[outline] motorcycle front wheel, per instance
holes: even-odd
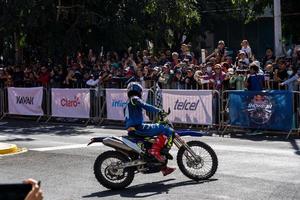
[[[206,180],[213,176],[215,173],[217,169],[218,165],[218,160],[216,154],[212,148],[208,145],[202,142],[198,141],[190,141],[186,143],[189,147],[192,152],[193,150],[194,156],[185,146],[181,146],[178,152],[177,157],[177,161],[179,168],[183,174],[189,178],[197,181],[202,180]]]
[[[120,166],[125,163],[129,162],[129,158],[123,154],[119,152],[115,151],[107,151],[98,156],[94,164],[94,173],[96,178],[99,182],[100,184],[109,189],[115,190],[120,189],[122,189],[130,185],[134,178],[134,170],[130,168],[121,169]]]

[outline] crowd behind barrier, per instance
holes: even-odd
[[[300,115],[299,108],[300,92],[293,92],[282,90],[258,91],[232,91],[226,90],[221,93],[216,90],[188,90],[160,89],[157,85],[145,91],[143,96],[144,100],[151,104],[165,108],[163,109],[171,108],[170,120],[177,125],[197,128],[198,127],[212,129],[216,131],[224,133],[229,127],[242,128],[254,128],[260,130],[279,130],[290,134],[293,129],[298,131],[299,127]],[[113,88],[99,89],[89,88],[91,89],[63,89],[38,87],[24,88],[10,87],[0,90],[0,104],[2,118],[8,115],[31,116],[35,116],[48,122],[51,118],[68,119],[85,119],[87,124],[92,120],[97,124],[104,121],[113,121],[120,125],[123,125],[123,109],[127,100],[127,94],[126,89],[117,89]],[[234,124],[232,120],[232,114],[234,114],[234,118],[243,119],[242,114],[250,109],[259,120],[263,117],[269,119],[268,126],[256,125],[249,125],[246,119],[246,127],[242,124]],[[254,94],[249,98],[242,98],[242,103],[238,104],[231,99],[230,93],[239,93],[243,95],[250,92]],[[145,112],[144,117],[146,121],[155,121],[158,117]],[[276,98],[272,99],[266,97],[271,94],[272,95],[277,94]],[[281,124],[281,126],[274,129],[272,124]],[[287,94],[292,94],[289,99],[284,96]],[[279,107],[283,102],[284,106]],[[286,119],[286,123],[281,123]],[[233,110],[237,107],[238,111]],[[279,119],[276,115],[280,115]]]
[[[260,76],[261,88],[266,89],[288,89],[292,91],[298,91],[300,55],[300,46],[296,45],[291,48],[285,55],[279,57],[275,57],[271,48],[267,48],[264,58],[257,59],[251,49],[250,44],[247,40],[243,40],[239,51],[235,54],[228,50],[224,41],[220,40],[217,46],[212,52],[204,51],[198,52],[193,50],[192,44],[182,44],[180,49],[171,51],[170,49],[160,51],[157,55],[150,50],[134,51],[130,47],[127,51],[121,52],[109,51],[105,53],[102,51],[98,53],[90,49],[88,53],[79,51],[73,56],[67,56],[65,62],[61,63],[55,63],[50,58],[44,59],[32,58],[21,64],[15,65],[5,62],[5,60],[0,62],[0,87],[35,87],[40,86],[52,88],[84,88],[95,87],[99,85],[104,88],[125,88],[127,83],[133,80],[141,82],[144,87],[151,88],[151,82],[158,82],[160,87],[164,89],[201,89],[232,90],[251,89],[251,82],[249,82],[251,76]],[[254,67],[254,73],[249,69]]]
[[[8,87],[23,88],[42,87],[42,103],[41,107],[43,114],[38,116],[55,117],[63,117],[64,112],[68,113],[68,117],[76,117],[76,114],[69,113],[63,110],[69,107],[89,104],[88,107],[81,107],[85,112],[84,118],[108,119],[107,100],[106,94],[108,89],[124,89],[130,81],[136,81],[141,83],[143,87],[148,89],[148,102],[157,105],[157,87],[166,90],[171,89],[181,91],[195,90],[200,91],[204,90],[212,91],[212,124],[223,128],[228,120],[226,108],[228,101],[227,91],[236,90],[254,91],[271,90],[283,90],[294,91],[293,105],[297,123],[299,119],[298,112],[297,95],[299,90],[300,74],[299,66],[300,62],[300,46],[294,46],[285,56],[275,57],[271,48],[266,49],[266,56],[259,61],[255,57],[247,40],[241,41],[241,48],[236,55],[229,54],[224,41],[220,40],[215,50],[210,53],[206,51],[199,55],[192,51],[192,44],[182,44],[180,50],[171,52],[170,50],[161,51],[158,55],[154,55],[151,51],[147,50],[132,52],[130,47],[122,56],[116,52],[100,52],[98,56],[92,49],[86,55],[82,52],[77,52],[76,56],[67,58],[65,64],[57,64],[48,59],[46,63],[38,60],[33,62],[17,65],[1,64],[0,73],[0,94],[1,111],[3,115],[12,114],[10,106]],[[63,94],[57,94],[61,88],[71,88],[75,90],[63,90],[71,93],[80,87],[85,93],[76,97],[72,94],[65,100],[60,99],[60,109],[55,98],[60,98]],[[124,102],[115,102],[115,106],[122,106]],[[85,99],[81,99],[85,104],[76,101],[85,95]],[[149,120],[153,120],[156,116],[149,116]]]

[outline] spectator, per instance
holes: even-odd
[[[200,79],[200,83],[202,87],[202,89],[213,89],[214,82],[213,79],[213,67],[212,69],[213,63],[209,62],[208,62],[204,68],[202,68],[202,71],[203,75]]]
[[[175,76],[173,78],[172,84],[171,88],[174,89],[184,89],[184,83],[185,85],[182,74],[182,70],[181,69],[177,69],[175,72]]]
[[[38,84],[43,86],[46,87],[48,86],[50,79],[50,74],[46,66],[42,66],[40,71],[37,73],[35,73],[35,77],[37,80],[37,82]]]
[[[300,73],[300,70],[297,69],[297,67],[290,67],[287,71],[288,75],[288,79],[285,81],[279,84],[282,86],[286,85],[288,86],[288,90],[291,91],[296,91],[299,83],[298,84],[298,80],[300,76],[299,77]]]
[[[212,77],[214,85],[214,87],[216,90],[220,90],[222,89],[222,85],[226,75],[221,69],[221,65],[220,64],[216,64],[214,67],[214,72]]]
[[[31,67],[26,67],[24,71],[24,86],[27,87],[33,87],[35,83],[35,77]]]
[[[235,74],[230,77],[229,83],[231,86],[231,87],[236,89],[237,90],[244,90],[245,88],[245,84],[247,71],[245,70],[241,70],[237,69]]]
[[[77,80],[76,79],[74,71],[71,69],[70,70],[69,68],[68,73],[65,79],[64,83],[65,87],[69,88],[73,88],[74,87]]]
[[[24,86],[24,72],[22,71],[20,66],[15,66],[13,74],[13,78],[14,86],[16,87],[20,87]]]
[[[159,77],[158,81],[161,88],[165,89],[169,89],[170,88],[170,84],[172,79],[172,74],[170,72],[170,66],[169,64],[165,64],[162,68],[162,72]]]
[[[4,88],[5,84],[7,80],[7,76],[5,70],[2,68],[0,68],[0,87],[3,88]]]
[[[243,40],[241,43],[241,51],[244,51],[246,55],[246,56],[250,61],[252,58],[252,52],[248,41],[247,40]]]
[[[292,60],[292,64],[295,66],[300,66],[300,45],[298,45],[294,48],[294,52]]]
[[[163,65],[167,63],[168,62],[170,61],[167,59],[167,56],[165,52],[161,52],[160,55],[159,62],[158,60],[158,65]]]
[[[273,66],[272,64],[268,64],[267,66],[266,64],[264,76],[265,81],[265,85],[267,89],[271,89],[271,85],[273,89],[273,85],[270,84],[273,84],[274,77]]]
[[[251,63],[250,66],[250,74],[247,80],[247,89],[250,91],[259,91],[263,90],[264,82],[264,76],[258,74],[259,70],[259,67],[255,64],[257,63]]]
[[[273,50],[271,48],[267,48],[266,51],[265,55],[262,62],[263,62],[263,67],[265,67],[267,63],[267,62],[272,63],[275,61],[275,56],[273,54]]]
[[[235,90],[236,88],[235,84],[234,83],[230,83],[230,79],[234,76],[235,72],[233,68],[230,68],[228,69],[223,82],[224,90]]]
[[[186,76],[184,77],[185,89],[196,89],[196,82],[194,78],[193,68],[192,70],[192,68],[188,68],[186,71]]]
[[[240,62],[244,63],[242,64],[246,66],[247,69],[249,64],[249,60],[246,56],[246,53],[244,51],[240,50],[238,54],[237,60]]]
[[[173,52],[172,55],[172,68],[173,68],[179,64],[180,62],[179,58],[179,54],[177,52]]]
[[[55,66],[50,73],[51,79],[50,78],[51,87],[56,88],[60,88],[62,85],[64,79],[63,76],[63,71],[60,65],[60,67]]]
[[[280,82],[285,81],[288,77],[286,66],[286,62],[282,59],[278,61],[278,69],[275,69],[274,77],[275,81]]]

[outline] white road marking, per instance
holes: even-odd
[[[238,146],[216,145],[212,145],[212,148],[215,150],[222,151],[226,151],[243,152],[260,153],[265,154],[278,155],[295,155],[295,150],[291,149],[292,150],[286,150],[270,148],[253,147],[245,146]]]
[[[285,150],[268,148],[254,147],[244,146],[216,145],[211,145],[214,150],[218,151],[222,151],[229,152],[227,151],[239,152],[248,153],[246,152],[253,153],[258,153],[274,155],[285,155],[290,156],[295,155],[295,150],[291,149],[292,150]],[[40,152],[49,151],[62,150],[69,149],[84,148],[88,147],[87,144],[72,144],[70,145],[66,145],[58,146],[48,147],[34,148],[29,150],[34,151],[42,151]],[[101,143],[95,143],[91,145],[89,146],[105,146]],[[171,151],[173,155],[174,154],[178,151],[175,146]]]
[[[69,149],[84,148],[88,147],[87,144],[73,144],[71,145],[55,146],[51,147],[47,147],[35,148],[29,150],[34,151],[42,151],[40,152],[49,151],[60,150]],[[103,144],[91,144],[93,145],[89,145],[92,146],[103,146]]]

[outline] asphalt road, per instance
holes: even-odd
[[[44,124],[40,125],[30,122],[11,122],[0,124],[0,142],[14,143],[21,147],[26,147],[28,151],[20,154],[7,156],[0,156],[0,183],[15,183],[30,177],[41,180],[44,194],[46,200],[109,199],[170,199],[174,200],[181,199],[190,200],[195,199],[265,200],[300,200],[300,139],[286,140],[282,137],[270,138],[258,136],[233,138],[215,136],[198,138],[187,138],[187,140],[194,139],[201,140],[212,146],[217,153],[219,161],[219,167],[216,174],[207,182],[194,182],[185,177],[178,168],[171,176],[163,177],[160,173],[147,175],[137,174],[132,184],[126,189],[119,191],[110,191],[99,185],[94,176],[92,169],[94,161],[99,154],[109,148],[98,145],[87,147],[86,146],[92,136],[119,135],[125,134],[123,130],[105,129],[98,127],[86,127],[67,125]],[[176,166],[174,160],[171,165]],[[176,153],[175,147],[172,152]]]

